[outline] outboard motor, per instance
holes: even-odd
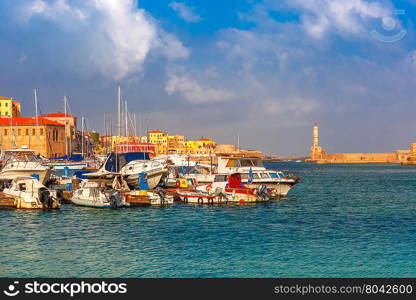
[[[257,190],[257,196],[265,200],[270,200],[271,197],[266,186],[264,185],[259,185],[258,189]]]
[[[48,189],[44,187],[40,187],[42,188],[39,188],[38,195],[40,201],[43,205],[44,206],[49,207],[47,208],[52,208],[53,204],[53,200]]]
[[[164,201],[166,196],[166,192],[160,187],[157,187],[156,190],[157,194],[158,194],[162,201],[163,203]]]
[[[110,195],[109,200],[110,198],[111,207],[116,208],[118,207],[118,202],[119,202],[117,198],[118,194],[118,192],[114,192],[114,193]]]

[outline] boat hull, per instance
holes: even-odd
[[[115,206],[113,206],[110,202],[98,200],[97,201],[93,201],[89,199],[85,199],[76,197],[73,197],[71,201],[74,204],[80,206],[95,208],[106,208],[125,207],[129,205],[125,204],[118,204]]]
[[[150,189],[154,189],[160,182],[162,178],[166,173],[167,171],[164,169],[161,170],[146,172],[147,176],[148,188]],[[134,189],[138,189],[139,187],[139,174],[132,174],[126,176],[126,180],[129,186],[133,188]]]
[[[0,180],[12,180],[21,177],[30,177],[35,174],[39,176],[39,181],[43,184],[44,184],[49,180],[53,170],[52,168],[49,168],[41,170],[31,169],[15,169],[7,170],[0,172]]]

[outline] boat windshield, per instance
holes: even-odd
[[[4,154],[4,162],[13,161],[32,162],[40,162],[41,160],[40,156],[36,155],[34,151],[5,151]]]

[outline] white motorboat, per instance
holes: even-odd
[[[202,174],[191,174],[184,176],[187,178],[195,178],[199,184],[208,184],[217,181],[225,182],[227,178],[221,178],[218,176],[224,176],[239,172],[241,175],[243,185],[244,184],[249,188],[257,188],[261,185],[266,186],[274,197],[286,197],[292,187],[299,182],[299,177],[285,174],[283,171],[269,170],[265,168],[261,160],[257,158],[243,158],[219,157],[218,160],[217,174],[212,175]]]
[[[14,199],[13,207],[20,209],[56,209],[60,207],[60,205],[55,193],[48,189],[35,178],[25,177],[16,177],[10,183],[9,187],[5,188],[2,193],[6,196],[10,198]]]
[[[44,184],[49,180],[53,170],[51,167],[46,166],[42,165],[43,161],[40,156],[38,156],[34,150],[26,149],[14,149],[3,151],[2,168],[0,172],[0,180],[11,180],[15,178],[22,177],[38,177],[39,181]]]
[[[139,187],[139,177],[141,173],[145,173],[147,175],[148,189],[154,189],[161,181],[162,177],[168,173],[168,169],[164,167],[163,163],[155,160],[135,160],[128,163],[123,167],[121,168],[120,173],[125,179],[131,188],[136,189]]]
[[[130,205],[125,202],[124,198],[119,191],[107,186],[107,180],[83,180],[80,185],[80,188],[74,191],[73,196],[71,200],[74,205],[84,206],[98,208],[112,208],[125,207]]]

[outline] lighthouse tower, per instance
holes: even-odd
[[[315,161],[323,159],[325,152],[322,147],[319,146],[319,131],[317,122],[314,123],[313,132],[313,144],[311,148],[311,154],[310,161]]]

